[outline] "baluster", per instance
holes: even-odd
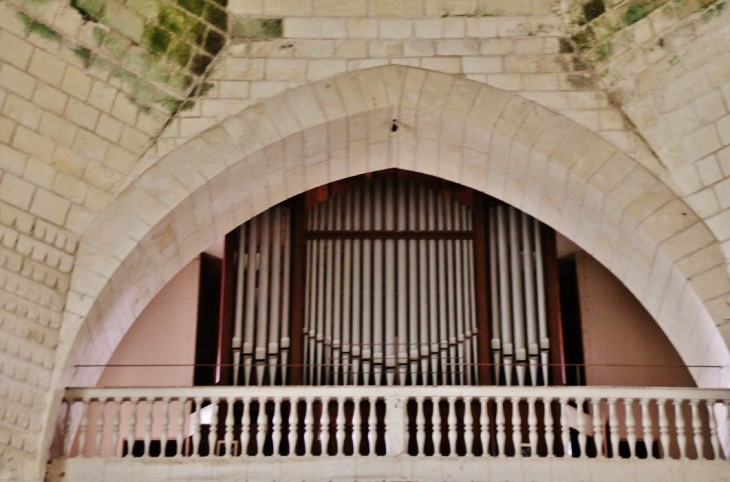
[[[618,450],[619,442],[618,421],[616,407],[617,398],[608,398],[609,410],[609,426],[611,442],[612,452],[612,458],[618,458],[619,454]]]
[[[352,422],[352,427],[353,433],[352,437],[353,443],[353,455],[358,456],[361,454],[360,449],[361,448],[362,432],[361,403],[362,399],[361,397],[355,397],[353,401],[354,403],[354,410]]]
[[[368,422],[368,428],[369,456],[375,456],[376,440],[377,435],[376,428],[377,419],[376,412],[376,405],[377,397],[370,397],[369,400],[370,405],[369,409]]]
[[[94,457],[99,457],[101,453],[101,450],[103,438],[103,434],[106,417],[106,408],[107,398],[102,398],[97,400],[97,403],[99,408],[99,412],[96,423],[94,453]]]
[[[578,436],[579,451],[580,453],[579,457],[583,458],[586,457],[586,448],[587,438],[585,428],[585,419],[583,411],[583,407],[585,399],[581,397],[576,398],[576,413]]]
[[[567,457],[571,456],[570,444],[569,427],[567,413],[567,398],[563,397],[564,398],[560,398],[560,419],[561,437],[561,441],[563,449],[563,457]]]
[[[520,458],[522,457],[521,444],[522,440],[521,417],[519,408],[520,398],[518,397],[511,397],[512,409],[512,440],[515,452],[514,456]]]
[[[321,411],[322,409],[320,420],[320,439],[321,455],[323,456],[328,455],[328,451],[330,434],[329,428],[330,428],[329,404],[330,398],[328,397],[323,397],[321,401]]]
[[[649,410],[649,405],[650,399],[646,398],[642,398],[640,402],[642,413],[642,420],[643,438],[644,444],[646,448],[647,454],[647,459],[652,458],[653,434],[652,436],[652,424],[650,415]]]
[[[272,439],[272,455],[275,456],[280,455],[281,453],[280,445],[282,437],[282,429],[281,427],[282,423],[281,408],[282,397],[274,397],[274,406]]]
[[[605,458],[603,448],[603,426],[601,416],[600,404],[601,400],[600,398],[592,398],[591,400],[593,412],[593,421],[594,439],[596,450],[596,458]]]
[[[673,404],[675,408],[675,424],[680,455],[680,459],[686,459],[686,446],[685,423],[684,416],[682,410],[682,399],[674,399]]]
[[[455,397],[448,397],[448,407],[447,418],[448,432],[449,454],[451,456],[456,456],[456,447],[457,437],[456,422],[455,401]]]
[[[344,455],[344,447],[346,435],[345,432],[345,406],[344,408],[345,398],[343,397],[338,397],[338,403],[336,421],[336,445],[337,443],[336,455]]]
[[[139,399],[138,397],[134,397],[130,399],[130,414],[128,423],[127,446],[127,452],[126,457],[133,457],[133,449],[136,436],[137,416],[137,406]]]
[[[690,403],[691,407],[691,420],[694,437],[693,439],[697,455],[697,460],[700,460],[704,458],[704,450],[701,424],[699,414],[699,400],[693,398]]]
[[[506,437],[505,430],[504,402],[505,398],[503,397],[497,397],[496,400],[497,408],[496,419],[497,437],[498,453],[498,457],[502,458],[506,457],[505,452]]]
[[[636,440],[635,427],[635,420],[633,410],[633,399],[629,398],[624,399],[625,416],[625,420],[627,435],[627,441],[629,448],[629,458],[633,458],[635,455]]]
[[[226,400],[226,409],[225,428],[224,443],[225,449],[225,453],[228,458],[233,456],[232,444],[233,440],[234,410],[235,399],[232,397],[228,397]]]
[[[433,434],[432,434],[434,449],[434,456],[437,456],[441,454],[441,445],[442,433],[440,407],[439,405],[440,399],[439,397],[433,397]]]
[[[469,397],[464,398],[464,437],[466,452],[467,456],[474,456],[473,444],[474,440],[473,426],[474,420],[473,422],[472,404],[471,406],[472,399]]]
[[[304,434],[305,450],[305,456],[312,456],[312,448],[314,436],[313,435],[313,397],[306,397],[305,402]]]
[[[163,410],[161,423],[160,444],[160,452],[159,457],[166,457],[166,448],[168,439],[169,419],[169,411],[170,397],[163,397]]]
[[[296,447],[298,439],[298,397],[292,397],[290,400],[290,409],[288,425],[288,456],[296,456]]]
[[[70,458],[71,452],[71,444],[72,442],[71,435],[72,415],[71,417],[72,408],[75,402],[75,400],[66,399],[66,406],[67,408],[65,416],[64,432],[63,445],[63,455]]]
[[[149,455],[149,451],[151,440],[152,419],[153,411],[154,397],[153,397],[146,400],[145,426],[144,437],[144,452],[143,457],[148,459]]]
[[[88,410],[90,401],[87,397],[82,400],[82,416],[79,428],[79,445],[78,451],[79,457],[86,458],[85,452],[85,448],[87,435],[88,419]],[[131,454],[131,447],[130,452]]]
[[[193,424],[193,434],[192,438],[193,442],[192,452],[191,457],[199,457],[199,449],[201,438],[201,420],[202,398],[196,397],[194,400],[194,414],[192,422]]]
[[[659,399],[657,402],[659,413],[660,440],[661,448],[661,458],[669,458],[669,445],[668,420],[666,412],[666,399]]]
[[[241,435],[240,433],[241,451],[240,456],[242,457],[248,454],[248,448],[250,436],[250,413],[251,397],[243,397],[243,403],[241,421]]]
[[[489,422],[488,405],[488,401],[487,397],[480,397],[480,440],[482,448],[482,456],[486,457],[490,456],[489,451]]]
[[[553,414],[552,397],[546,397],[543,401],[545,424],[545,437],[547,449],[547,455],[551,458],[555,456],[554,449],[554,444],[555,438],[554,431]]]
[[[417,397],[416,400],[417,405],[416,426],[416,438],[418,450],[418,456],[424,456],[425,434],[425,420],[423,404],[424,400],[424,397]]]
[[[118,457],[118,450],[117,450],[119,439],[120,434],[121,416],[121,408],[122,398],[116,397],[114,400],[114,413],[112,430],[111,437],[110,448],[110,457]]]
[[[708,421],[710,433],[710,439],[712,451],[712,458],[715,460],[721,460],[720,444],[718,436],[717,424],[714,410],[713,408],[714,400],[708,400],[705,402],[708,413]]]
[[[257,435],[256,436],[256,455],[260,457],[264,457],[264,447],[266,436],[267,421],[266,406],[267,400],[265,397],[261,397],[258,401],[258,410],[256,418]]]
[[[211,401],[212,419],[209,428],[208,441],[208,445],[209,449],[208,456],[211,457],[215,456],[217,442],[218,414],[219,397],[213,397]]]
[[[537,430],[537,418],[536,414],[535,405],[536,397],[528,397],[528,429],[530,449],[530,456],[536,456],[537,452],[537,443],[538,439]]]
[[[187,398],[178,399],[178,416],[177,421],[176,444],[176,450],[175,457],[182,457],[183,453],[184,430],[185,416],[185,407],[187,403]]]

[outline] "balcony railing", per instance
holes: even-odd
[[[730,439],[730,390],[590,387],[316,387],[288,386],[284,387],[235,387],[68,389],[65,396],[64,457],[283,457],[340,455],[349,456],[573,457],[724,460],[720,439]]]

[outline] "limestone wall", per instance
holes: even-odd
[[[284,152],[293,160],[286,176],[305,176],[285,187],[265,198],[272,201],[315,183],[347,174],[334,169],[337,136],[314,125],[298,151],[270,149],[236,165],[246,204],[237,211],[219,193],[237,191],[210,173],[221,173],[234,145],[216,141],[215,125],[247,108],[251,118],[282,119],[309,97],[298,94],[283,103],[276,94],[307,84],[378,66],[401,65],[449,74],[433,92],[418,90],[416,97],[451,95],[436,117],[413,116],[388,104],[382,118],[403,115],[404,133],[419,133],[414,139],[437,137],[444,146],[440,160],[412,168],[443,175],[515,202],[565,233],[607,265],[659,320],[672,339],[686,340],[679,352],[696,361],[728,364],[726,340],[730,339],[728,262],[730,247],[729,73],[727,11],[715,3],[668,15],[669,2],[587,47],[576,42],[575,5],[544,0],[255,0],[178,0],[6,0],[0,10],[0,478],[39,480],[47,457],[59,388],[74,377],[66,365],[82,358],[105,361],[131,322],[163,284],[229,226],[266,207],[246,179],[270,179],[260,162],[279,163]],[[458,92],[474,91],[470,83],[451,89],[455,78],[493,87],[525,101],[524,112],[535,113],[535,126],[519,124],[534,117],[515,114],[494,154],[513,178],[493,187],[495,165],[462,160],[487,153],[462,149],[471,132],[464,125],[435,122],[475,108]],[[524,195],[528,146],[569,167],[557,177],[533,180],[546,194],[532,198]],[[335,127],[379,141],[378,120],[348,115]],[[339,102],[380,102],[358,82],[338,85]],[[561,152],[559,138],[550,140],[551,150],[528,136],[556,128],[575,152]],[[350,133],[343,165],[372,168],[382,164],[356,164],[356,136]],[[598,57],[591,52],[608,42],[612,51]],[[722,371],[703,383],[719,383],[729,375]],[[294,125],[288,132],[298,139],[305,127]],[[608,15],[624,6],[604,3]],[[254,104],[270,98],[264,113]],[[426,156],[429,144],[413,141]],[[173,183],[168,176],[169,165],[178,178]],[[605,197],[591,197],[595,185]]]

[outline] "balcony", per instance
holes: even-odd
[[[105,473],[110,479],[139,480],[441,480],[547,480],[658,480],[663,476],[709,481],[727,475],[727,446],[722,444],[730,437],[730,391],[686,388],[405,386],[334,386],[322,387],[290,386],[282,387],[237,387],[68,389],[65,395],[64,453],[50,464],[49,480],[84,480],[84,473]]]

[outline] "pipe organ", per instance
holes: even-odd
[[[551,378],[551,312],[546,289],[543,226],[525,213],[463,188],[425,176],[390,171],[356,178],[313,191],[296,202],[284,203],[257,216],[238,228],[233,311],[230,346],[232,370],[231,382],[236,385],[304,384],[309,385],[468,385],[491,383],[510,385],[547,385]]]

